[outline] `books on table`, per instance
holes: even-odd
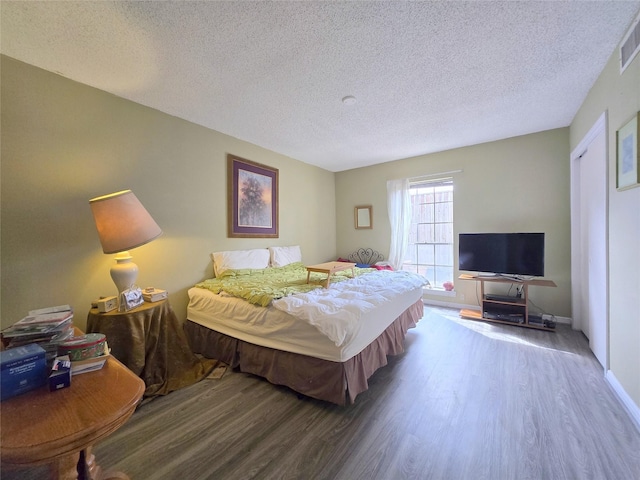
[[[86,373],[98,370],[102,368],[110,356],[110,350],[106,341],[104,343],[104,349],[101,355],[95,357],[89,358],[82,360],[71,361],[71,372],[72,376],[75,375]]]
[[[96,357],[83,360],[75,361],[71,361],[71,374],[76,375],[90,372],[98,370],[102,368],[111,354],[107,354]]]
[[[67,304],[58,306],[29,311],[26,316],[14,324],[0,332],[0,337],[5,348],[9,349],[30,344],[37,344],[45,350],[47,362],[53,361],[57,354],[59,344],[74,336],[73,309]],[[110,351],[105,340],[104,345],[104,352],[99,356],[78,361],[71,361],[71,374],[76,375],[98,370],[102,368],[110,356]]]
[[[63,305],[33,310],[29,311],[28,314],[30,316],[45,314],[57,313],[72,312],[72,306],[68,305]]]
[[[156,302],[168,298],[168,294],[166,290],[159,289],[153,288],[146,288],[143,292],[143,297],[146,302]]]
[[[69,305],[30,311],[27,316],[0,332],[0,337],[5,348],[13,348],[33,343],[40,345],[46,352],[47,360],[54,358],[57,351],[57,343],[73,336],[74,331],[73,322],[73,310]]]

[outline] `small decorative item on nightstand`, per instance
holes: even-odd
[[[144,301],[149,302],[156,302],[168,298],[168,294],[166,290],[158,289],[152,287],[148,287],[144,289],[143,294]]]
[[[117,308],[117,296],[110,296],[108,297],[103,297],[95,301],[95,308],[97,308],[100,313],[106,313],[113,310]]]
[[[123,312],[131,310],[141,305],[144,301],[141,289],[134,286],[130,288],[123,291],[120,295],[121,297],[119,303],[119,311]]]

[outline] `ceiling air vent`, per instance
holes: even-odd
[[[621,67],[620,72],[622,74],[628,65],[629,65],[640,50],[640,14],[635,20],[623,40],[620,47],[620,63]]]

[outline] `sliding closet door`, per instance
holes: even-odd
[[[584,152],[574,159],[572,167],[572,182],[574,186],[572,208],[572,244],[574,265],[572,278],[574,313],[574,319],[580,323],[580,328],[588,338],[590,347],[602,366],[606,369],[608,365],[607,351],[608,339],[608,296],[607,263],[607,159],[605,122],[592,135]]]

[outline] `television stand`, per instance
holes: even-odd
[[[481,290],[481,311],[466,309],[461,310],[460,317],[467,319],[505,324],[550,331],[554,331],[553,327],[547,326],[540,315],[529,314],[528,303],[528,289],[529,285],[555,287],[557,286],[553,281],[540,279],[522,280],[498,276],[492,277],[463,274],[458,277],[462,280],[471,280],[480,282]],[[509,297],[494,295],[485,295],[485,282],[496,283],[516,283],[522,286],[523,297]]]

